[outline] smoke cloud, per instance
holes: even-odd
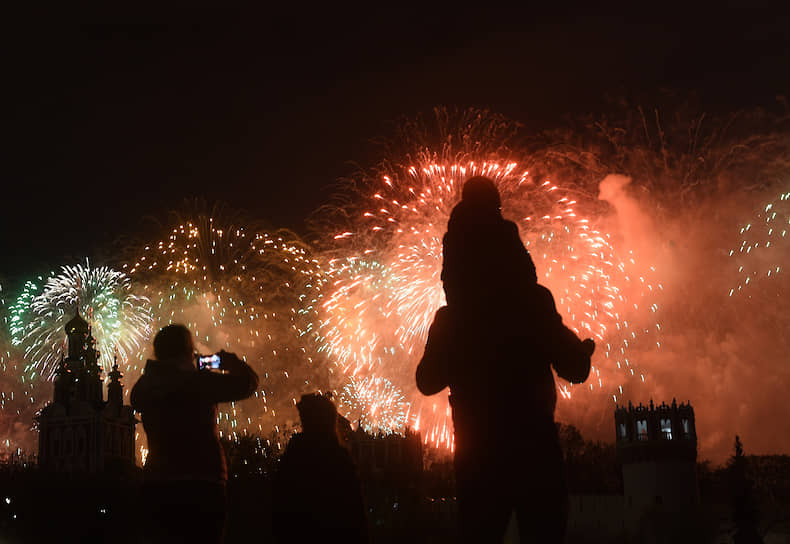
[[[736,433],[741,436],[748,454],[787,453],[790,449],[790,419],[784,416],[790,381],[789,349],[790,313],[785,299],[789,288],[786,270],[789,258],[790,202],[775,188],[758,193],[712,195],[692,210],[662,215],[660,222],[650,202],[638,200],[630,191],[631,178],[610,174],[599,184],[599,198],[611,204],[611,214],[604,218],[607,228],[647,266],[653,266],[662,282],[658,318],[662,333],[660,346],[645,346],[632,357],[645,374],[645,380],[626,384],[625,394],[616,400],[621,403],[689,401],[694,405],[699,443],[699,458],[721,463],[731,454]],[[585,435],[609,441],[613,439],[612,397],[584,403],[585,412],[561,404],[558,416],[581,427]]]

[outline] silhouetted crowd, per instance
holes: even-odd
[[[561,448],[554,418],[556,391],[552,369],[562,378],[578,384],[587,379],[594,342],[581,340],[563,323],[549,290],[538,284],[535,266],[519,235],[517,225],[502,218],[500,196],[493,180],[476,176],[464,184],[461,201],[453,209],[443,241],[442,279],[448,305],[437,310],[416,375],[417,386],[424,395],[434,395],[449,387],[455,435],[454,473],[458,500],[458,534],[463,542],[501,542],[511,515],[516,514],[521,540],[545,543],[563,542],[567,515],[567,489]],[[144,470],[145,539],[150,542],[223,542],[227,516],[227,463],[217,430],[217,404],[247,398],[259,387],[256,373],[238,356],[223,351],[205,360],[196,354],[190,330],[180,324],[161,328],[154,340],[154,355],[130,394],[133,408],[140,413],[150,450]],[[348,543],[369,541],[369,522],[357,469],[344,442],[338,436],[339,413],[330,397],[318,393],[303,396],[297,405],[302,431],[292,436],[278,464],[273,484],[272,525],[274,536],[281,542],[341,541]]]

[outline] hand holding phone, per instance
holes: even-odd
[[[198,370],[212,370],[219,369],[221,361],[219,354],[214,354],[212,355],[200,355],[197,357],[198,363]]]
[[[220,358],[220,369],[227,371],[231,371],[240,367],[240,365],[243,365],[243,361],[234,353],[224,351],[226,350],[222,350],[217,354]]]

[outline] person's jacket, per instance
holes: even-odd
[[[217,425],[217,403],[235,401],[249,397],[258,387],[258,377],[247,364],[239,360],[224,374],[206,370],[183,370],[172,364],[149,359],[141,377],[131,391],[132,408],[141,413],[143,425],[148,439],[149,451],[144,469],[147,478],[166,480],[194,480],[222,482],[227,479],[226,460],[219,439]]]
[[[292,437],[281,459],[274,483],[273,529],[278,542],[329,542],[360,543],[368,541],[367,522],[360,482],[355,465],[348,451],[340,445],[336,437],[323,435],[319,433],[298,433]]]
[[[424,395],[434,395],[449,386],[457,436],[460,424],[473,432],[484,427],[496,433],[498,424],[505,428],[526,417],[552,419],[556,403],[556,386],[551,370],[553,366],[560,377],[574,383],[583,383],[590,373],[590,358],[577,335],[563,324],[550,291],[535,283],[528,305],[522,308],[517,305],[499,314],[470,315],[448,306],[439,309],[430,328],[424,354],[417,368],[416,379],[418,388]]]

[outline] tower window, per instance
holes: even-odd
[[[647,440],[648,436],[647,421],[645,420],[638,420],[637,423],[637,432],[638,440]]]
[[[661,432],[664,439],[671,440],[672,438],[672,427],[670,418],[662,418],[660,421]]]
[[[621,422],[618,426],[618,434],[619,438],[624,439],[627,437],[627,431],[626,424]]]
[[[683,419],[682,420],[682,424],[684,436],[685,438],[689,438],[690,436],[690,429],[689,420],[685,418]]]

